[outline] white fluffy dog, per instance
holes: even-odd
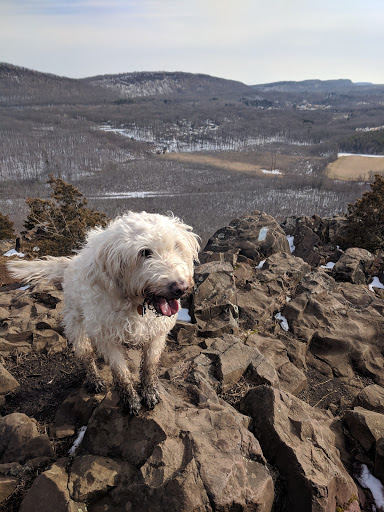
[[[123,344],[140,345],[143,349],[141,372],[141,396],[144,403],[152,409],[159,400],[157,366],[166,342],[167,333],[174,326],[179,305],[179,299],[193,283],[193,261],[197,260],[199,247],[196,235],[191,232],[191,227],[184,224],[177,218],[143,212],[139,213],[130,212],[111,222],[106,229],[97,228],[90,231],[84,246],[74,257],[48,257],[42,260],[9,262],[8,267],[14,277],[34,282],[43,279],[62,283],[64,294],[64,325],[67,338],[74,346],[75,354],[83,360],[87,369],[87,384],[100,393],[104,388],[104,384],[98,373],[95,361],[94,348],[111,367],[115,385],[121,400],[131,414],[137,414],[141,406],[140,398],[134,387],[126,362]]]

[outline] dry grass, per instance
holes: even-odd
[[[384,157],[369,157],[355,155],[351,156],[342,156],[327,166],[327,176],[332,179],[347,181],[371,181],[374,174],[384,174]]]
[[[160,156],[163,158],[173,160],[185,163],[201,164],[231,171],[251,173],[262,176],[275,176],[277,175],[267,174],[262,172],[263,166],[240,161],[229,160],[225,154],[219,157],[198,153],[169,153]]]

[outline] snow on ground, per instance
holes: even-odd
[[[356,476],[356,478],[362,487],[369,489],[371,492],[374,500],[377,507],[384,508],[384,488],[380,481],[371,474],[368,468],[365,464],[361,464],[361,472],[360,476]]]
[[[289,327],[288,323],[287,318],[282,315],[281,312],[279,312],[273,317],[280,322],[280,324],[284,331],[289,331]]]
[[[373,288],[375,288],[384,289],[384,287],[383,282],[382,284],[377,276],[376,276],[374,277],[373,277],[372,281],[369,285],[369,289],[370,291],[374,291]]]
[[[294,236],[289,236],[288,234],[287,238],[289,245],[290,251],[292,254],[295,250],[294,240]]]
[[[13,256],[24,257],[25,255],[24,253],[18,252],[14,249],[12,249],[3,254],[3,255],[7,257]]]
[[[264,259],[263,261],[262,259],[256,267],[258,269],[262,269],[263,266],[266,260]]]
[[[82,426],[79,430],[78,435],[68,453],[70,456],[74,456],[77,449],[81,443],[85,434],[86,430],[87,430],[87,426]]]
[[[356,156],[362,157],[379,158],[384,158],[384,155],[365,154],[364,154],[346,153],[338,153],[338,157]]]
[[[280,175],[283,173],[277,169],[269,170],[263,169],[260,171],[266,174],[271,174]]]
[[[178,311],[177,320],[191,323],[191,317],[189,314],[189,310],[185,308],[182,308]]]
[[[334,269],[332,268],[336,265],[335,264],[334,262],[329,262],[325,265],[321,265],[320,268],[329,269]]]

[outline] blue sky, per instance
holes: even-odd
[[[354,81],[368,81],[384,84],[384,2],[380,0],[268,0],[6,0],[0,0],[0,61],[70,77],[82,77],[100,74],[155,70],[199,72],[252,84],[283,80],[350,78]]]

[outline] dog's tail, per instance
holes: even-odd
[[[52,257],[48,256],[43,259],[32,261],[12,261],[7,263],[8,270],[12,277],[28,282],[36,282],[41,279],[45,279],[52,282],[59,283],[63,281],[64,273],[73,257]]]

